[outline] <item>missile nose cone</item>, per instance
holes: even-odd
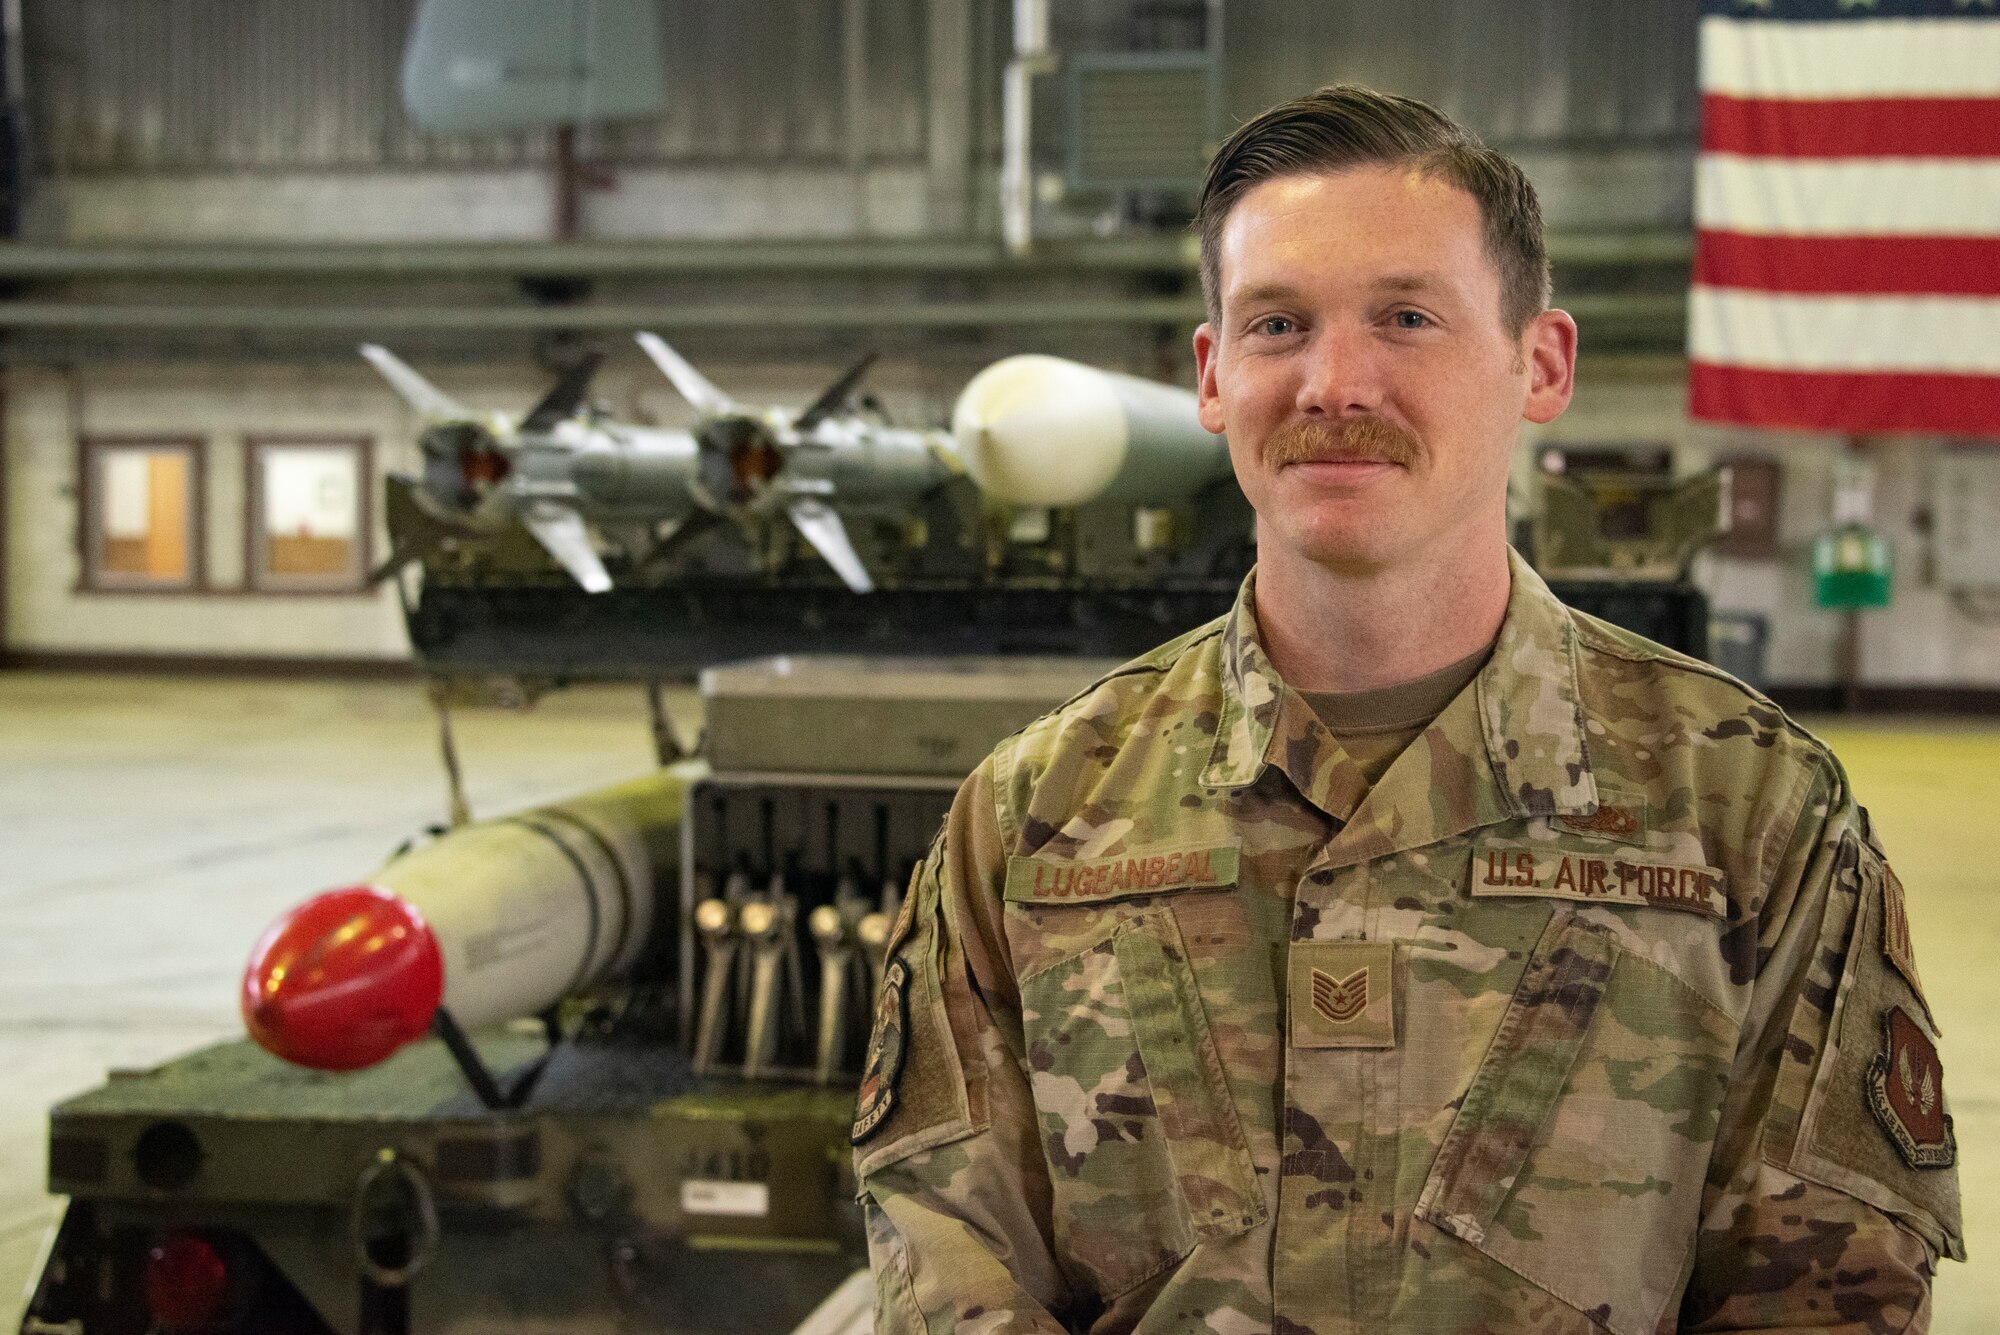
[[[353,1070],[379,1062],[426,1032],[444,993],[443,958],[434,933],[417,910],[401,898],[377,887],[357,886],[330,891],[310,899],[277,920],[255,946],[242,982],[240,1004],[250,1036],[271,1053],[297,1064],[321,1070]]]
[[[1128,444],[1128,426],[1111,378],[1093,368],[1052,356],[1025,354],[1000,360],[971,379],[954,405],[952,428],[959,454],[969,474],[983,490],[1009,503],[1041,506],[1082,504],[1101,492],[1122,467]]]

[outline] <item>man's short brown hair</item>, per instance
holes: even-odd
[[[1218,321],[1221,307],[1219,247],[1226,220],[1239,199],[1258,184],[1280,177],[1337,172],[1359,166],[1403,166],[1463,189],[1478,202],[1484,223],[1485,245],[1501,279],[1501,319],[1516,336],[1550,301],[1551,282],[1537,195],[1519,166],[1425,102],[1340,83],[1272,107],[1236,130],[1211,159],[1194,221],[1201,236],[1201,278],[1210,321]]]

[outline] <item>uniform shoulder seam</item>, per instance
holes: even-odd
[[[1018,749],[1024,737],[1063,714],[1109,682],[1148,673],[1163,674],[1188,651],[1211,637],[1219,636],[1228,619],[1226,615],[1193,628],[1096,678],[1070,697],[1035,717],[996,743],[982,764],[991,764],[994,776],[994,800],[999,830],[1010,848],[1014,846],[1019,832],[1007,802],[1013,788]]]
[[[1024,727],[1023,732],[1045,719],[1062,713],[1113,680],[1150,673],[1157,674],[1164,673],[1185,654],[1206,639],[1220,635],[1227,620],[1226,615],[1196,627],[1105,673]]]
[[[1831,760],[1832,754],[1827,744],[1792,718],[1788,712],[1758,689],[1714,665],[1662,645],[1573,608],[1566,608],[1585,648],[1631,663],[1651,663],[1666,669],[1704,677],[1731,688],[1752,703],[1777,715],[1786,730],[1812,753]]]

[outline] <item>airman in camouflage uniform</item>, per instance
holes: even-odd
[[[1508,553],[1504,607],[1486,664],[1372,782],[1274,663],[1255,572],[1231,613],[1133,662],[1002,744],[966,782],[897,922],[854,1136],[883,1332],[1377,1332],[1922,1331],[1937,1258],[1962,1256],[1951,1122],[1898,884],[1834,757],[1766,700],[1714,669],[1562,606],[1532,570]]]

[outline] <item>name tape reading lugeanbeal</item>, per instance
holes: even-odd
[[[1057,861],[1031,857],[1014,857],[1009,860],[1004,899],[1017,903],[1055,903],[1104,900],[1190,889],[1228,886],[1238,881],[1239,851],[1235,844],[1160,852],[1142,850],[1123,856],[1083,861]]]
[[[1476,896],[1541,896],[1590,902],[1668,908],[1726,918],[1723,874],[1715,868],[1698,865],[1674,864],[1617,853],[1491,843],[1475,847],[1471,864],[1471,892]]]

